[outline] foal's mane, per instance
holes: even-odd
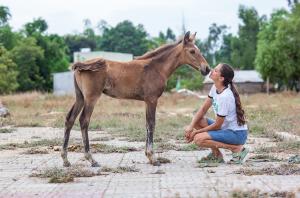
[[[163,45],[164,46],[158,47],[158,48],[146,53],[143,55],[136,58],[134,59],[137,60],[143,60],[156,57],[158,55],[162,56],[169,52],[170,49],[172,49],[180,43],[183,41],[181,40],[175,43]]]

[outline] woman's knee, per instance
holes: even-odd
[[[208,133],[206,132],[202,132],[204,133],[199,133],[194,136],[194,143],[198,145],[202,144],[205,140],[207,140],[211,139]]]

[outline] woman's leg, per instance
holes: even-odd
[[[209,125],[206,118],[205,117],[200,120],[200,121],[195,127],[196,130],[203,128]],[[214,146],[208,146],[205,148],[211,148],[212,152],[214,155],[214,156],[218,157],[222,157],[222,154],[220,150],[218,150],[220,149]],[[204,137],[203,135],[203,138],[207,138],[211,139],[211,138],[208,134],[207,132],[207,136]],[[196,145],[197,144],[199,147],[199,143],[198,145],[195,141],[195,138],[198,134],[194,137],[194,141]],[[204,133],[199,133],[202,134]],[[204,147],[203,145],[202,147]]]
[[[218,149],[221,148],[228,149],[235,153],[241,151],[243,147],[243,145],[235,145],[227,144],[220,142],[215,141],[211,139],[210,135],[206,132],[204,132],[202,133],[196,134],[194,138],[194,143],[201,147],[209,148],[214,149],[220,150]]]

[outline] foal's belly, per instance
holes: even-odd
[[[108,78],[105,84],[103,91],[103,93],[114,98],[126,99],[130,99],[143,100],[144,96],[143,98],[144,93],[143,92],[142,85],[137,82],[121,82],[119,78],[119,80],[113,80]]]

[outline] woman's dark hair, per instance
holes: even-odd
[[[221,76],[224,77],[224,82],[223,82],[225,87],[229,87],[227,86],[230,85],[230,88],[235,98],[236,110],[237,117],[237,121],[239,126],[243,125],[246,123],[245,118],[245,113],[242,107],[240,97],[238,92],[235,86],[232,81],[234,77],[234,72],[231,66],[227,64],[223,63],[221,64],[222,66],[220,72],[221,72]]]

